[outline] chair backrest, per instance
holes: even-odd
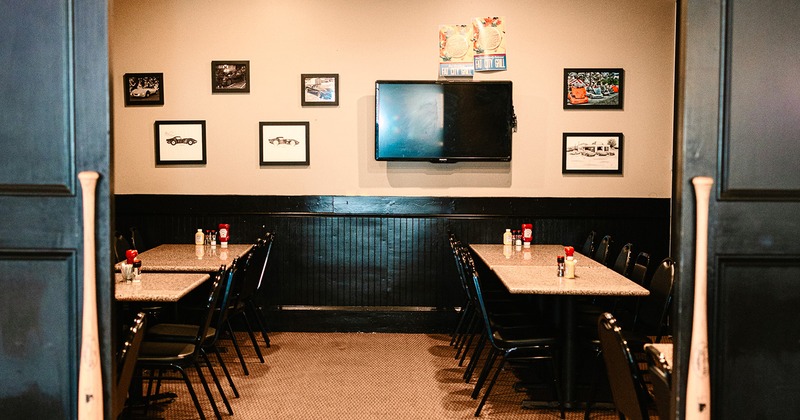
[[[483,322],[487,337],[492,345],[496,347],[493,338],[492,329],[492,325],[490,321],[485,300],[482,292],[479,274],[474,265],[474,261],[468,254],[464,258],[465,264],[464,268],[470,280],[468,283],[468,289],[472,300]]]
[[[133,226],[129,228],[131,236],[130,235],[131,240],[131,244],[133,248],[140,252],[144,252],[148,249],[146,245],[140,230],[137,227]]]
[[[239,268],[239,258],[234,258],[231,264],[223,273],[221,279],[222,284],[220,286],[221,289],[219,297],[211,324],[215,329],[214,335],[211,341],[203,344],[209,345],[213,343],[217,340],[224,329],[230,305],[230,301],[233,291],[234,278]]]
[[[628,277],[633,281],[642,286],[646,287],[645,283],[645,279],[647,272],[649,268],[650,259],[650,255],[645,252],[639,252],[635,260]]]
[[[269,251],[269,247],[264,240],[259,239],[252,249],[249,255],[249,260],[244,268],[243,278],[240,293],[240,299],[249,299],[254,295],[258,289],[263,273],[265,269]]]
[[[244,298],[246,274],[251,263],[255,248],[251,248],[250,252],[243,255],[238,258],[237,266],[237,270],[234,271],[231,281],[231,294],[228,306],[229,309],[236,308],[243,299]]]
[[[449,240],[451,249],[453,254],[460,283],[465,294],[470,299],[470,294],[468,288],[467,281],[472,279],[468,279],[464,267],[464,262],[463,258],[464,246],[454,235],[450,235],[450,239]]]
[[[656,337],[656,341],[660,341],[661,336],[665,333],[666,321],[671,302],[673,289],[675,268],[673,261],[669,258],[665,258],[655,270],[648,289],[650,293],[641,299],[635,322],[634,330]]]
[[[275,236],[273,232],[267,232],[264,237],[262,241],[265,247],[267,248],[260,274],[258,283],[255,289],[259,290],[264,283],[264,280],[266,276],[266,270],[269,261],[269,257],[274,240]]]
[[[124,343],[118,355],[117,364],[117,379],[114,387],[112,407],[113,414],[112,418],[117,418],[123,410],[130,386],[139,352],[145,331],[145,322],[146,316],[144,312],[139,312],[134,319]]]
[[[607,264],[609,249],[611,242],[611,236],[606,234],[598,244],[594,255],[592,258],[599,263],[605,265]]]
[[[627,242],[621,249],[615,261],[613,266],[613,270],[622,275],[627,277],[630,269],[631,258],[632,244]]]
[[[581,254],[591,258],[594,253],[594,240],[596,235],[596,231],[591,231],[587,237],[581,250]]]
[[[614,403],[617,410],[628,419],[637,420],[649,420],[648,409],[650,398],[637,364],[622,335],[621,329],[617,324],[616,319],[609,313],[602,313],[598,320],[598,334]]]
[[[116,262],[122,261],[126,259],[126,251],[129,249],[133,249],[129,241],[121,234],[117,232],[114,239],[114,246]]]
[[[669,419],[671,408],[671,368],[660,355],[660,352],[653,347],[646,347],[646,351],[648,362],[648,372],[653,391],[653,395],[659,415],[659,419]]]
[[[195,355],[197,355],[201,348],[203,342],[206,336],[215,312],[218,306],[218,301],[221,295],[224,275],[227,271],[226,267],[223,265],[214,277],[208,297],[205,301],[204,311],[202,313],[198,325],[199,326],[198,331],[193,343],[195,346]]]

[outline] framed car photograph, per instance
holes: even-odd
[[[182,165],[207,164],[206,151],[206,128],[204,120],[194,120],[192,121],[155,121],[154,125],[155,131],[155,143],[156,165]]]
[[[622,174],[623,168],[623,133],[563,133],[562,162],[562,174]]]
[[[620,68],[599,69],[595,68],[572,68],[564,69],[563,92],[563,109],[623,109],[624,84],[624,71]]]
[[[260,140],[260,166],[275,165],[309,165],[309,122],[259,122]]]
[[[212,88],[212,93],[250,93],[250,68],[249,61],[212,61],[211,66]]]
[[[339,74],[301,74],[301,106],[339,106]]]
[[[164,90],[163,73],[125,73],[123,79],[125,106],[143,106],[164,105]]]

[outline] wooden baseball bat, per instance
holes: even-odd
[[[685,420],[711,419],[710,394],[710,376],[708,358],[707,290],[708,217],[710,192],[713,184],[713,179],[706,177],[696,177],[691,180],[694,186],[696,201],[696,240],[695,273],[693,319],[689,362],[687,380],[685,415]]]
[[[102,374],[100,355],[96,296],[95,219],[95,197],[96,185],[100,174],[92,171],[83,171],[78,174],[82,189],[83,223],[83,235],[84,263],[82,336],[81,343],[78,394],[78,419],[83,420],[103,419],[104,415]]]

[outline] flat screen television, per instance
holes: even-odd
[[[516,125],[512,97],[512,81],[489,81],[481,82],[459,81],[380,81],[376,82],[375,104],[376,108],[375,157],[377,161],[424,161],[444,163],[463,161],[510,161],[512,132]]]

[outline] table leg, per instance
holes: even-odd
[[[575,348],[576,344],[575,329],[575,297],[567,295],[562,298],[562,324],[563,340],[562,345],[563,351],[561,355],[562,396],[566,408],[572,408],[575,401]]]

